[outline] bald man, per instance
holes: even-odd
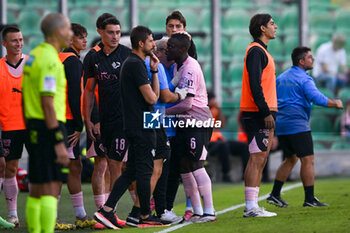
[[[41,21],[41,29],[46,40],[33,50],[32,50],[24,68],[24,74],[22,87],[24,104],[24,115],[26,119],[29,160],[29,179],[31,186],[26,207],[26,219],[29,233],[45,233],[54,232],[57,209],[57,200],[62,182],[62,177],[61,168],[68,165],[69,161],[69,157],[67,149],[65,145],[66,139],[66,134],[64,126],[66,119],[65,115],[66,105],[66,81],[64,68],[58,56],[58,52],[69,45],[72,35],[70,20],[61,14],[49,14]]]

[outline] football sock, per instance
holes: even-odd
[[[75,214],[77,218],[78,217],[82,218],[86,216],[86,212],[84,207],[83,198],[83,194],[82,192],[78,192],[80,193],[72,194],[70,196],[72,203],[73,206],[75,210]]]
[[[246,209],[249,210],[253,208],[257,208],[259,207],[256,201],[255,202],[256,191],[256,187],[247,187],[246,185],[245,190],[245,195],[246,205]]]
[[[190,199],[192,206],[194,210],[194,214],[201,215],[203,215],[203,210],[201,205],[200,196],[198,189],[197,183],[192,173],[192,172],[188,173],[181,174],[182,179],[184,188],[186,195]]]
[[[205,214],[209,214],[213,215],[214,213],[213,201],[212,194],[212,190],[211,181],[205,169],[206,168],[201,168],[192,172],[194,176],[197,183],[199,192],[203,200],[204,212]]]
[[[6,200],[7,205],[9,212],[10,215],[17,217],[17,203],[18,187],[16,177],[11,177],[13,178],[5,178],[4,181],[4,193]]]
[[[259,186],[255,187],[255,202],[258,203],[259,187],[257,187]]]
[[[105,200],[107,200],[109,198],[110,192],[108,193],[103,194],[105,195]]]
[[[97,208],[98,209],[99,209],[104,205],[105,201],[105,194],[102,194],[98,195],[94,195],[94,198],[95,204]]]
[[[304,186],[305,197],[305,201],[310,202],[312,202],[314,198],[314,186]]]
[[[273,189],[271,193],[274,196],[280,196],[280,194],[282,187],[284,183],[284,182],[278,180],[274,180],[274,184]]]
[[[27,200],[26,207],[26,218],[27,228],[29,233],[39,233],[41,232],[40,215],[40,199],[38,198],[31,197],[29,196]]]
[[[55,229],[57,207],[57,200],[54,196],[50,196],[46,195],[48,196],[41,196],[40,200],[41,206],[40,213],[41,233],[53,233]]]

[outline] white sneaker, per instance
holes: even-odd
[[[192,215],[191,219],[190,217],[188,221],[194,223],[199,223],[199,222],[201,218],[201,216],[196,214]]]
[[[171,222],[171,224],[176,224],[180,223],[183,219],[183,217],[182,216],[178,216],[173,212],[173,208],[171,211],[165,210],[163,214],[161,215],[160,219],[163,221]]]
[[[244,212],[243,218],[244,217],[270,217],[277,216],[277,214],[275,213],[266,211],[264,207],[259,207],[257,208],[253,208],[249,210],[245,209]]]
[[[20,226],[19,219],[15,216],[9,215],[7,219],[7,222],[11,223],[15,225],[15,228],[19,228]]]
[[[215,213],[214,215],[206,214],[205,214],[201,216],[200,219],[198,219],[197,223],[214,222],[216,222],[217,221]]]

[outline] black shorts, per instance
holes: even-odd
[[[278,138],[280,146],[282,149],[285,156],[288,157],[294,155],[295,153],[298,158],[310,155],[314,155],[313,144],[312,136],[310,131],[307,132],[304,132],[295,134],[287,135],[279,135]]]
[[[28,143],[27,147],[29,155],[29,172],[28,174],[30,183],[41,184],[53,181],[63,181],[64,179],[62,172],[61,173],[62,166],[56,163],[55,162],[56,158],[56,154],[54,149],[54,145],[50,139],[48,131],[44,120],[29,120],[27,126],[26,136],[27,136]],[[59,122],[60,126],[64,133],[65,139],[66,142],[66,134],[65,127],[63,123]]]
[[[3,157],[4,155],[6,161],[15,160],[17,160],[21,158],[23,150],[23,146],[25,145],[26,137],[26,131],[24,130],[15,130],[13,131],[3,131],[2,133],[2,137],[3,153]]]
[[[262,152],[266,152],[268,147],[269,141],[270,129],[266,129],[265,127],[265,123],[263,118],[254,117],[243,115],[242,116],[242,121],[244,129],[247,134],[248,139],[249,151],[251,154],[256,153]]]
[[[68,145],[67,148],[70,160],[76,160],[80,158],[80,141],[79,139],[75,147]],[[67,136],[68,136],[74,133],[76,131],[70,127],[69,124],[65,124],[67,132]]]
[[[105,150],[102,143],[102,140],[95,135],[96,141],[92,141],[88,135],[86,133],[86,150],[87,148],[86,157],[89,158],[95,157],[97,156],[104,157],[105,155]]]
[[[115,123],[115,124],[102,127],[101,125],[101,135],[103,146],[106,150],[106,154],[109,159],[112,159],[121,162],[127,154],[129,144],[123,129],[123,124],[124,123],[120,122]]]
[[[153,160],[162,159],[166,160],[170,158],[170,151],[171,153],[170,143],[167,136],[165,129],[163,127],[160,129],[156,129],[156,135],[157,139],[156,144],[157,142],[156,149],[156,154]]]
[[[188,157],[190,160],[197,161],[202,160],[206,160],[208,144],[209,144],[212,133],[212,128],[178,128],[176,132],[175,140],[174,145],[177,149],[173,153],[179,153],[178,155],[174,155],[179,157],[184,156]]]

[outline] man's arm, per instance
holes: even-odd
[[[343,109],[343,104],[341,100],[339,99],[334,99],[336,100],[330,99],[328,99],[327,107],[341,109]]]
[[[94,134],[100,135],[100,133],[98,129],[94,127],[94,125],[91,121],[91,114],[94,104],[94,95],[96,84],[97,82],[95,78],[89,78],[86,83],[84,94],[83,102],[83,106],[84,118],[86,129],[87,132],[89,137],[94,141],[96,141],[96,139],[94,136]]]
[[[57,120],[53,102],[54,98],[53,96],[41,96],[41,103],[45,119],[45,122],[48,129],[51,135],[51,140],[53,140],[54,144],[54,149],[56,153],[57,158],[56,159],[56,163],[66,166],[69,164],[69,155],[64,143],[64,139],[63,132],[60,130],[58,121]]]
[[[184,100],[175,105],[171,107],[166,109],[166,114],[170,114],[171,115],[175,114],[179,114],[187,111],[191,109],[194,97],[192,96],[187,96]]]
[[[149,84],[145,84],[140,86],[139,85],[139,89],[144,98],[147,103],[153,105],[157,103],[158,97],[154,91],[152,86]],[[157,82],[158,81],[158,77],[157,79],[153,74],[152,81],[153,84],[155,78]],[[158,87],[159,89],[159,86]],[[159,94],[159,91],[158,92]]]
[[[82,92],[81,87],[81,81],[83,71],[82,69],[82,65],[78,58],[74,56],[75,57],[72,56],[65,60],[64,63],[67,81],[68,93],[68,101],[71,112],[72,112],[75,129],[73,130],[80,132],[81,132],[83,128],[83,124],[81,112],[81,96]]]

